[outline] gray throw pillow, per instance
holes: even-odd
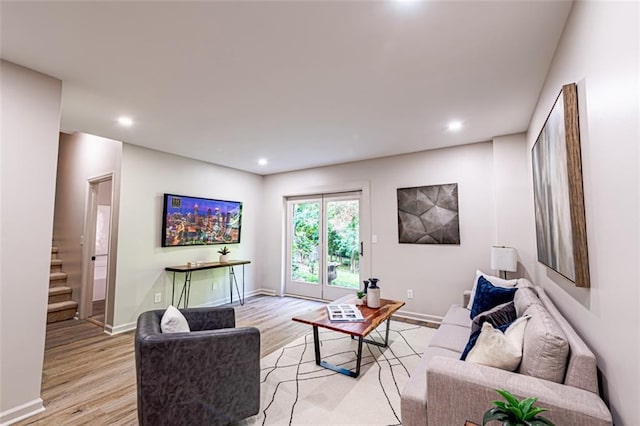
[[[528,308],[533,304],[542,304],[538,297],[533,287],[524,287],[522,288],[518,288],[514,296],[514,301],[516,312],[517,317],[521,317]]]
[[[496,329],[503,325],[511,323],[517,318],[514,302],[512,301],[496,306],[493,308],[479,314],[473,319],[471,327],[471,334],[480,329],[481,329],[483,323],[488,322]]]
[[[530,316],[524,335],[523,354],[519,373],[563,384],[569,350],[568,340],[556,322],[541,304],[533,303],[523,314]]]

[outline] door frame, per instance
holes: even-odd
[[[282,216],[281,273],[280,288],[276,295],[283,296],[288,295],[286,292],[287,270],[287,255],[288,251],[287,244],[287,206],[288,200],[292,198],[326,194],[334,194],[354,192],[361,192],[360,211],[361,239],[363,246],[363,254],[360,258],[360,268],[362,276],[369,277],[371,274],[373,263],[373,252],[371,246],[371,212],[370,181],[355,181],[340,184],[312,187],[290,191],[282,195]],[[289,295],[293,297],[303,298],[305,296]]]
[[[87,179],[87,195],[86,200],[84,229],[82,239],[82,275],[80,305],[78,310],[80,319],[86,319],[91,315],[93,302],[94,274],[94,262],[91,257],[95,255],[95,235],[97,223],[98,199],[98,185],[110,181],[112,182],[111,195],[111,207],[112,211],[109,222],[109,249],[107,257],[107,270],[105,296],[105,320],[103,324],[103,328],[107,328],[107,316],[109,300],[109,296],[112,291],[110,275],[110,266],[112,262],[112,254],[111,245],[113,232],[114,218],[113,210],[115,186],[114,177],[114,172],[110,172],[105,174],[93,177]]]

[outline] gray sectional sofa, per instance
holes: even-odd
[[[541,287],[533,287],[528,280],[518,280],[514,302],[518,316],[525,315],[531,316],[525,329],[523,356],[519,369],[513,372],[459,360],[469,338],[471,324],[470,311],[465,307],[454,305],[450,308],[424,354],[420,364],[412,374],[401,395],[402,422],[404,426],[425,425],[435,426],[464,425],[466,420],[481,423],[484,412],[491,407],[490,401],[500,399],[494,389],[507,389],[519,398],[539,397],[538,405],[549,409],[545,416],[559,425],[567,426],[612,425],[611,413],[598,393],[597,363],[594,355],[553,304]],[[465,292],[465,303],[466,307],[470,292]]]

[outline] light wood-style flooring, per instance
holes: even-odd
[[[47,325],[42,391],[46,411],[16,424],[25,425],[137,425],[135,360],[134,355],[134,331],[112,336],[105,335],[101,328],[88,321],[68,320]],[[237,327],[254,326],[261,330],[261,358],[310,331],[309,326],[291,321],[291,317],[324,305],[320,302],[284,297],[257,296],[247,299],[244,306],[235,305]]]

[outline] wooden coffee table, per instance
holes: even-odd
[[[295,321],[311,325],[313,328],[315,355],[316,364],[323,367],[354,378],[359,377],[362,357],[362,346],[363,342],[369,343],[382,347],[387,347],[389,334],[389,324],[392,314],[406,304],[404,302],[384,299],[380,299],[380,308],[368,308],[366,305],[358,306],[365,319],[365,322],[332,322],[329,320],[326,307],[322,307],[306,314],[301,315],[291,318]],[[318,329],[319,327],[350,335],[358,340],[357,362],[355,371],[340,367],[321,360],[320,351],[320,343]],[[387,323],[385,339],[383,343],[364,338],[386,320]],[[356,300],[356,295],[349,295],[336,300],[331,303],[350,304],[355,304]]]

